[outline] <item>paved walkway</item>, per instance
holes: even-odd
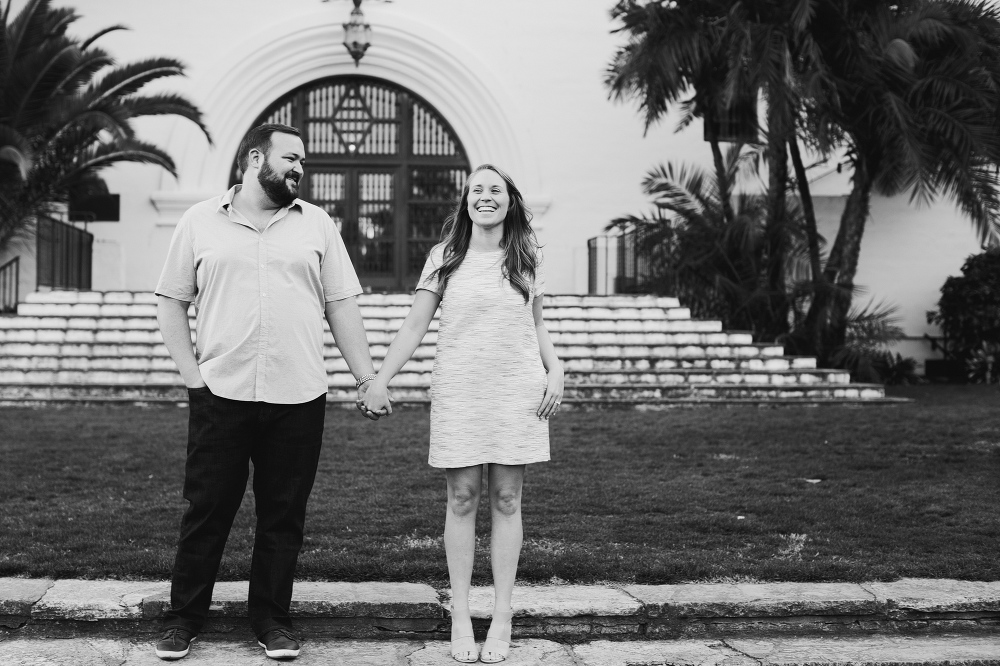
[[[598,641],[574,645],[539,639],[516,640],[507,662],[511,666],[1000,666],[1000,644],[995,637],[969,637],[969,636],[799,638],[773,640]],[[162,666],[165,663],[177,663],[185,666],[263,666],[276,664],[253,641],[199,640],[193,644],[191,653],[180,662],[163,662],[153,655],[153,640],[108,639],[110,638],[22,639],[0,640],[0,662],[3,666]],[[442,641],[359,640],[320,639],[305,642],[296,666],[436,666],[457,664],[449,657],[448,644]]]
[[[518,586],[514,594],[516,646],[508,663],[587,666],[687,665],[712,666],[897,664],[1000,666],[1000,582],[906,579],[890,583],[820,583]],[[96,581],[0,578],[0,665],[111,665],[163,663],[153,657],[152,645],[168,600],[169,584],[164,581]],[[297,582],[291,611],[307,643],[298,664],[448,664],[447,592],[413,583],[331,583]],[[210,620],[185,664],[268,664],[253,640],[246,619],[246,581],[217,584]],[[471,599],[480,641],[486,629],[492,601],[491,588],[475,588]]]

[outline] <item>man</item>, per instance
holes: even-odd
[[[248,603],[252,628],[269,658],[295,658],[300,650],[289,616],[294,570],[302,543],[306,503],[314,481],[323,435],[327,378],[323,362],[322,316],[326,317],[342,355],[357,379],[359,400],[374,374],[362,318],[354,297],[363,291],[335,224],[323,210],[296,198],[305,163],[305,150],[297,128],[266,123],[250,130],[239,146],[238,161],[244,180],[224,195],[196,204],[184,214],[175,231],[158,286],[158,321],[164,341],[188,389],[190,410],[184,497],[190,503],[183,516],[171,587],[171,605],[155,655],[166,660],[184,658],[206,619],[223,550],[247,483],[249,462],[254,464],[253,487],[257,518]],[[197,352],[193,351],[187,309],[194,300],[197,312]]]

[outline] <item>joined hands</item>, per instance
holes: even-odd
[[[392,412],[391,404],[393,400],[386,387],[379,385],[377,379],[365,383],[358,387],[358,396],[356,402],[356,406],[366,418],[376,421],[383,416],[389,416]]]

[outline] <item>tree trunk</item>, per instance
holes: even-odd
[[[792,136],[789,141],[789,150],[794,168],[806,226],[811,274],[813,285],[818,289],[823,280],[818,228],[806,173],[798,147],[796,137]]]
[[[822,365],[828,366],[837,350],[842,347],[846,339],[847,320],[850,310],[854,288],[854,280],[860,254],[861,242],[870,208],[870,201],[872,184],[866,166],[859,160],[855,165],[851,191],[842,214],[837,236],[826,263],[823,288],[815,294],[804,325],[806,334],[815,346],[814,353]]]
[[[787,159],[788,126],[785,110],[782,105],[770,100],[768,106],[768,145],[767,154],[769,175],[768,192],[768,211],[765,231],[767,251],[767,286],[769,302],[764,334],[769,341],[789,333],[788,304],[785,265],[787,250],[787,237],[786,193],[788,176]]]
[[[716,178],[719,190],[720,201],[722,206],[724,218],[727,225],[731,224],[735,218],[732,206],[732,186],[723,156],[720,148],[716,130],[712,119],[705,118],[708,137],[712,152],[716,173]]]
[[[856,170],[854,184],[843,213],[836,244],[831,252],[831,262],[836,252],[837,263],[835,276],[832,281],[838,288],[832,291],[829,325],[826,337],[826,344],[831,352],[839,348],[844,344],[846,337],[847,319],[850,311],[854,289],[854,280],[860,255],[861,243],[868,215],[870,211],[871,183],[866,170],[862,168],[863,177],[859,178]],[[828,261],[827,276],[831,273]]]

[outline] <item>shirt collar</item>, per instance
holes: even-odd
[[[217,212],[229,213],[236,193],[242,189],[242,184],[236,184],[222,196]],[[302,201],[296,197],[290,205],[284,208],[286,212],[292,208],[297,207],[301,210],[303,210]]]

